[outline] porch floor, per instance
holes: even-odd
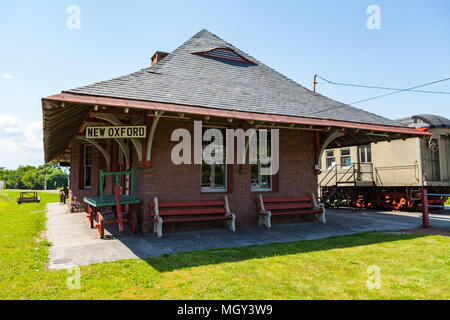
[[[401,213],[370,211],[334,210],[327,210],[326,218],[327,222],[326,226],[318,222],[275,225],[269,230],[257,227],[238,228],[234,234],[227,229],[208,230],[172,233],[165,233],[163,238],[158,240],[155,234],[141,234],[133,235],[127,231],[120,234],[114,225],[105,230],[106,240],[99,240],[96,229],[90,229],[84,213],[68,214],[67,206],[52,202],[48,206],[47,217],[47,240],[53,243],[49,251],[48,268],[53,270],[66,268],[76,265],[87,265],[96,263],[126,259],[146,258],[179,252],[220,248],[226,248],[282,242],[289,242],[322,238],[371,231],[397,230],[417,228],[421,223],[421,213]],[[430,215],[430,224],[434,227],[450,230],[450,216],[450,215]]]

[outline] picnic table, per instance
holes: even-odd
[[[17,204],[26,203],[36,202],[39,203],[40,201],[40,197],[38,197],[38,193],[36,192],[20,192],[20,194],[19,198],[16,199]]]

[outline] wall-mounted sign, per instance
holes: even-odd
[[[146,126],[104,126],[100,127],[86,127],[86,138],[93,139],[101,139],[124,138],[146,138]]]

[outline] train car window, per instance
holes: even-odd
[[[351,166],[351,162],[350,149],[342,149],[341,152],[341,166],[344,167],[349,167]]]
[[[326,168],[328,169],[333,168],[336,164],[335,156],[334,155],[334,151],[327,151],[326,154]]]
[[[362,163],[370,163],[372,162],[371,147],[370,145],[366,146],[360,146],[359,149],[359,162]]]

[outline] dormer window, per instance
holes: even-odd
[[[197,52],[192,54],[208,57],[223,60],[239,62],[251,65],[255,65],[256,64],[243,57],[234,51],[228,48],[217,48],[204,52]]]

